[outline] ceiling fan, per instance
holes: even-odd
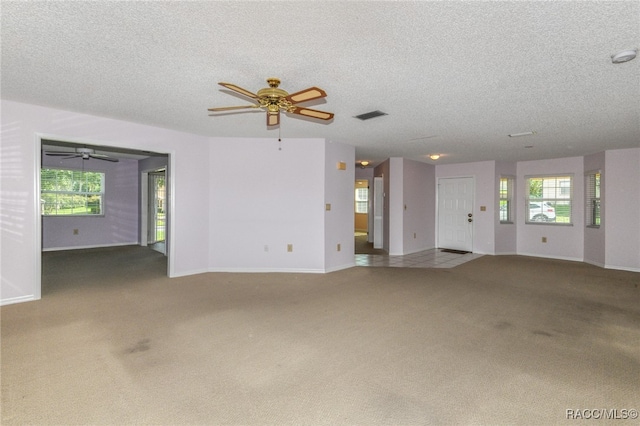
[[[88,160],[92,158],[100,160],[108,161],[113,162],[119,162],[119,159],[115,158],[102,154],[96,154],[94,149],[84,148],[75,148],[75,152],[55,151],[45,151],[45,154],[49,156],[65,156],[61,159],[80,158],[84,160]]]
[[[267,126],[274,126],[279,124],[280,120],[280,112],[289,113],[324,120],[330,120],[334,117],[333,113],[316,110],[297,105],[299,103],[326,97],[326,92],[317,87],[313,87],[291,94],[279,88],[280,82],[279,78],[270,78],[266,80],[270,87],[258,90],[257,94],[251,92],[236,85],[230,83],[220,82],[219,84],[230,90],[252,99],[257,104],[242,106],[238,106],[214,108],[209,108],[208,111],[217,112],[244,109],[262,108],[266,110],[267,114]]]

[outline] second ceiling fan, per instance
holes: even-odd
[[[274,126],[279,124],[280,120],[280,112],[289,113],[324,120],[330,120],[334,117],[333,113],[316,110],[297,105],[298,104],[304,102],[326,97],[326,92],[317,87],[313,87],[291,94],[279,88],[280,82],[279,78],[270,78],[266,80],[270,87],[261,89],[256,94],[231,83],[220,82],[219,84],[230,90],[252,99],[256,103],[251,105],[213,108],[209,108],[208,111],[217,112],[244,109],[264,108],[267,113],[267,126]]]

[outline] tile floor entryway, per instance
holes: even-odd
[[[470,253],[462,254],[443,252],[439,249],[431,249],[407,255],[396,256],[373,254],[355,254],[355,260],[356,266],[373,267],[393,267],[416,268],[451,268],[482,256],[482,254],[478,254]]]

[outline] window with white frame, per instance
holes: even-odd
[[[599,227],[601,223],[600,207],[601,203],[601,171],[594,171],[586,173],[586,182],[585,186],[586,196],[586,203],[585,207],[586,217],[586,226],[591,227]]]
[[[501,177],[499,183],[499,219],[501,223],[513,223],[513,198],[514,178],[510,177]]]
[[[355,188],[355,212],[358,213],[364,213],[364,214],[368,213],[368,201],[369,189],[365,187],[366,188]]]
[[[559,175],[557,176],[531,176],[527,177],[526,182],[527,187],[526,212],[525,223],[542,223],[564,225],[568,225],[572,224],[572,211],[573,179],[573,175]]]
[[[104,197],[104,180],[105,174],[101,172],[42,168],[41,173],[41,212],[43,216],[68,216],[91,215],[103,215]]]

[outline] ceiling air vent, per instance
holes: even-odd
[[[388,114],[378,110],[358,115],[354,117],[363,121],[371,119],[377,117],[381,116],[388,115]]]

